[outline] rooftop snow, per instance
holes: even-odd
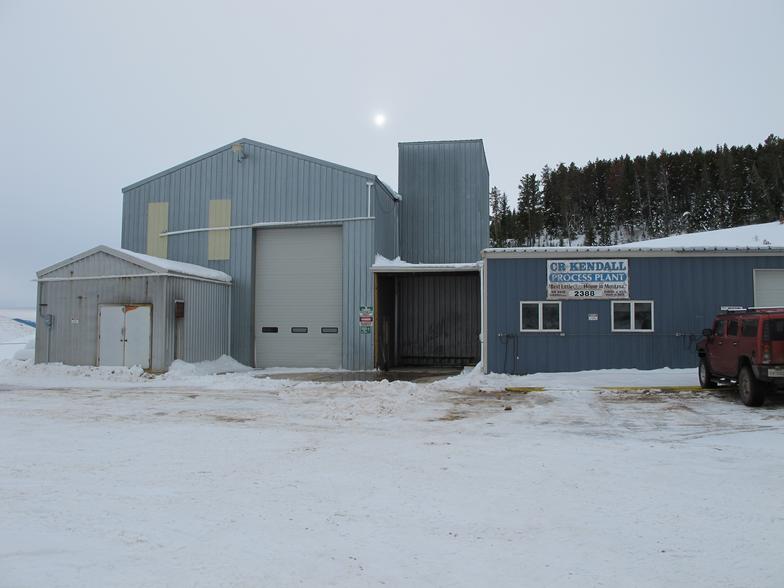
[[[193,264],[156,257],[123,249],[113,248],[102,244],[94,248],[67,259],[37,272],[38,278],[43,280],[45,275],[64,266],[99,252],[113,256],[141,266],[151,271],[155,272],[194,277],[219,282],[231,283],[232,277],[221,271]]]
[[[502,252],[519,253],[596,253],[620,251],[680,251],[685,252],[714,251],[718,252],[757,251],[784,251],[784,223],[774,222],[687,234],[677,235],[662,238],[608,246],[546,247],[527,247],[487,249],[488,253]]]
[[[477,271],[479,270],[481,262],[463,263],[413,263],[402,261],[399,256],[393,260],[390,260],[381,255],[377,254],[374,263],[370,269],[375,272],[434,272]]]
[[[193,264],[155,257],[123,249],[117,249],[116,251],[139,260],[148,264],[156,266],[166,273],[173,273],[193,276],[216,281],[227,282],[232,282],[232,277],[221,271]]]

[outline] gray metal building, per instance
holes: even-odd
[[[483,254],[484,301],[483,306],[484,343],[482,352],[485,371],[516,374],[613,368],[697,367],[695,344],[722,306],[784,306],[784,249],[771,247],[751,248],[709,248],[647,249],[630,246],[563,248],[488,249]]]
[[[360,326],[360,314],[376,307],[372,265],[376,254],[392,259],[400,255],[409,260],[477,261],[482,248],[487,246],[488,186],[487,166],[481,141],[400,143],[400,182],[410,194],[398,195],[374,175],[247,139],[243,139],[123,188],[122,248],[220,270],[232,276],[231,321],[231,352],[239,362],[260,367],[326,366],[357,370],[374,368],[378,357],[374,353],[375,330]]]
[[[400,248],[402,259],[416,263],[458,263],[478,260],[480,251],[489,245],[489,173],[482,140],[459,140],[453,141],[409,142],[399,144],[398,191],[405,196],[401,212]]]
[[[153,371],[164,371],[176,358],[191,362],[215,359],[230,352],[229,313],[231,278],[223,272],[107,247],[99,246],[44,269],[38,272],[38,313],[35,354],[35,362],[60,362],[71,365],[137,365]]]

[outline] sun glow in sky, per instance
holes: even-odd
[[[386,123],[386,118],[385,114],[381,113],[377,113],[373,118],[373,120],[374,124],[378,127],[384,127]]]

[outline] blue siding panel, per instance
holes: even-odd
[[[653,369],[663,367],[696,367],[695,343],[723,305],[753,306],[753,269],[784,269],[784,256],[731,256],[706,254],[706,256],[629,257],[630,300],[654,300],[654,333],[612,333],[610,320],[611,302],[607,300],[562,300],[562,333],[521,333],[519,329],[519,305],[522,300],[546,301],[546,258],[487,258],[487,350],[488,372],[527,373],[622,368]],[[587,320],[590,313],[598,314],[598,321]]]

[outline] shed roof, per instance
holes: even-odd
[[[231,283],[232,277],[221,271],[193,264],[155,257],[123,249],[115,248],[104,245],[100,245],[38,271],[36,276],[40,279],[45,279],[45,276],[61,268],[98,253],[104,253],[133,264],[153,273],[196,278],[218,282]]]

